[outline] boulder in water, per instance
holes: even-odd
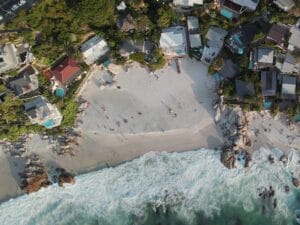
[[[66,184],[75,184],[75,180],[74,176],[70,173],[64,171],[64,172],[61,173],[58,178],[58,182],[59,186],[63,187],[64,185],[64,184],[68,183]]]
[[[221,157],[221,161],[225,167],[229,168],[230,169],[234,168],[235,166],[235,159],[236,161],[235,157],[234,152],[230,150],[226,150],[228,151],[222,151]]]
[[[293,176],[292,181],[294,186],[297,187],[300,185],[300,183],[299,179],[298,179],[294,177]]]

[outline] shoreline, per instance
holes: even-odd
[[[96,71],[97,73],[91,75],[81,91],[82,97],[88,101],[90,106],[83,109],[84,114],[80,114],[77,119],[81,121],[75,129],[80,135],[77,143],[71,145],[73,155],[60,155],[53,150],[60,147],[57,141],[53,141],[40,135],[31,135],[26,144],[27,151],[24,155],[38,154],[45,166],[47,171],[52,171],[58,168],[63,168],[72,173],[79,175],[109,167],[115,167],[137,158],[151,151],[168,152],[178,152],[195,151],[203,148],[212,149],[223,146],[228,140],[228,136],[224,135],[224,129],[220,129],[221,125],[228,126],[225,131],[232,128],[236,129],[239,116],[238,112],[229,113],[221,109],[222,124],[217,123],[215,105],[216,97],[214,80],[207,72],[207,68],[200,63],[190,59],[185,59],[180,62],[183,72],[179,75],[172,64],[157,72],[154,76],[139,66],[135,65],[127,71],[114,77],[115,85],[109,86],[98,85],[105,71]],[[256,150],[261,147],[270,146],[276,147],[278,143],[286,147],[285,151],[294,146],[298,146],[297,129],[293,132],[280,121],[259,113],[254,113],[250,119],[250,126],[245,128],[247,135],[253,139],[252,148]],[[24,194],[19,188],[20,178],[18,174],[24,171],[25,159],[13,157],[0,150],[1,176],[0,203]],[[281,134],[283,129],[287,136],[291,136],[295,139],[290,144],[290,138]],[[113,87],[118,85],[122,86],[121,90]],[[260,130],[260,134],[257,138],[256,130]],[[279,139],[272,146],[274,139]],[[238,118],[233,121],[227,118]],[[140,116],[138,112],[144,112]]]

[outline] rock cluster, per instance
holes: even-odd
[[[52,183],[48,180],[48,176],[45,167],[38,156],[36,155],[31,155],[27,160],[24,173],[21,177],[22,179],[21,189],[27,193],[27,194],[38,191],[40,188],[49,186]]]
[[[235,166],[235,155],[233,151],[231,149],[227,148],[228,149],[223,148],[221,155],[221,162],[222,162],[224,166],[230,169],[234,168]]]
[[[246,117],[242,111],[239,107],[233,108],[234,109],[227,107],[223,104],[223,100],[221,96],[219,103],[218,101],[214,107],[216,111],[215,121],[219,126],[220,127],[224,137],[225,138],[227,142],[226,144],[233,147],[235,151],[241,148],[248,148],[252,146],[251,140],[250,139],[247,133],[248,131],[248,122]]]
[[[295,187],[299,187],[300,183],[299,179],[298,179],[294,177],[292,178],[292,182]]]
[[[75,184],[75,180],[74,176],[70,173],[65,171],[64,169],[57,169],[60,170],[60,174],[58,178],[58,182],[59,186],[63,187],[65,183],[66,184]]]
[[[262,211],[264,214],[267,213],[272,213],[275,208],[276,210],[277,204],[277,198],[275,198],[275,190],[274,190],[271,185],[269,188],[263,187],[257,189],[259,197],[261,198],[262,204]]]
[[[225,142],[221,158],[222,163],[229,168],[233,168],[235,160],[234,157],[234,152],[238,153],[238,154],[242,153],[244,157],[245,162],[244,166],[248,168],[252,159],[250,153],[242,149],[248,149],[253,146],[251,140],[248,135],[248,122],[246,117],[242,111],[239,107],[232,108],[228,107],[224,104],[224,100],[222,96],[221,96],[218,102],[216,102],[214,106],[215,112],[215,121],[219,126],[222,132]]]

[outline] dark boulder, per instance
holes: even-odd
[[[221,161],[225,167],[229,168],[230,169],[234,168],[235,166],[235,156],[233,151],[228,150],[226,151],[222,151],[221,156]]]
[[[75,180],[74,176],[70,173],[66,172],[62,172],[59,176],[58,178],[58,182],[59,186],[63,187],[65,183],[66,184],[75,184]]]
[[[298,179],[294,177],[293,176],[292,181],[294,186],[297,187],[300,185],[300,183],[299,179]]]

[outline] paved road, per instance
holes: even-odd
[[[3,23],[9,22],[9,20],[16,16],[19,11],[23,9],[23,10],[27,10],[31,8],[34,4],[38,2],[40,0],[26,0],[26,2],[24,5],[13,11],[12,8],[13,5],[18,4],[18,2],[21,0],[0,0],[0,19],[3,18],[0,21],[0,24]]]

